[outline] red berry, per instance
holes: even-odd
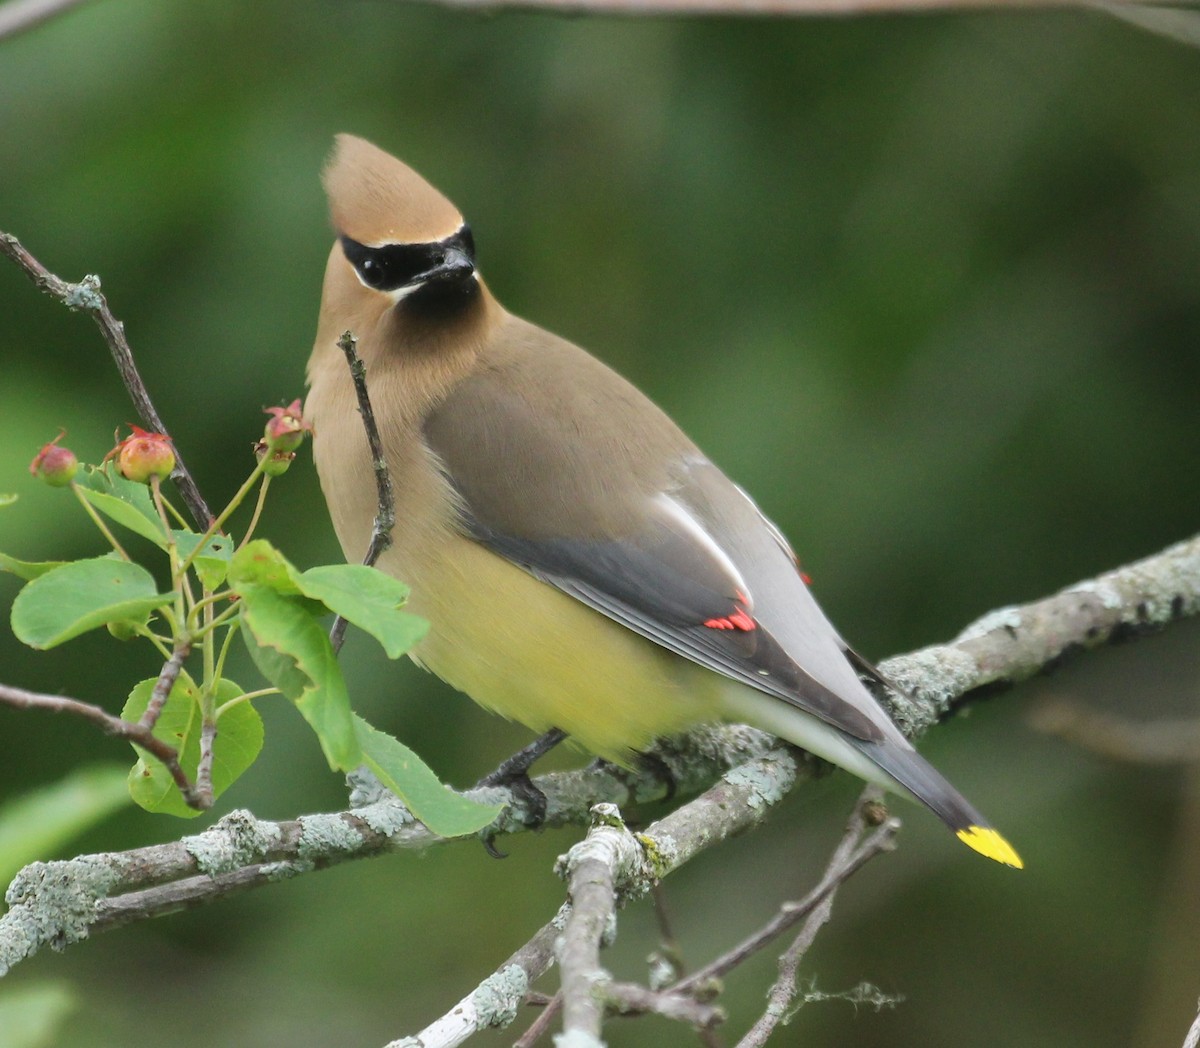
[[[78,461],[74,453],[66,448],[58,446],[58,442],[65,436],[65,429],[52,441],[43,446],[30,464],[30,473],[41,478],[49,485],[55,487],[62,487],[70,484],[78,469]]]
[[[312,425],[302,417],[301,402],[299,397],[286,407],[271,407],[264,410],[271,416],[264,430],[264,439],[274,451],[293,452],[302,444],[305,434],[312,431]]]
[[[167,478],[175,467],[176,457],[169,437],[165,434],[148,432],[138,426],[130,424],[132,435],[120,442],[107,457],[116,455],[119,472],[126,478],[138,483],[148,483],[152,477]]]

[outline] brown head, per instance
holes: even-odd
[[[415,244],[441,241],[455,234],[463,224],[463,218],[453,204],[411,168],[364,139],[348,134],[335,136],[335,147],[323,171],[322,179],[329,201],[332,220],[338,234],[372,247],[393,243]]]
[[[470,337],[469,332],[478,332],[487,311],[487,295],[476,273],[474,241],[456,206],[408,166],[361,138],[340,133],[322,176],[337,237],[326,273],[322,319],[371,341],[374,334],[398,350],[406,346],[415,352],[445,345],[447,336]]]

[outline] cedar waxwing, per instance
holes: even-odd
[[[1014,849],[907,741],[858,677],[878,675],[851,652],[816,604],[781,533],[660,409],[617,374],[576,346],[505,311],[478,275],[473,235],[455,206],[407,166],[361,138],[340,134],[323,176],[337,239],[328,260],[305,414],[315,423],[315,460],[337,534],[348,560],[359,561],[367,549],[377,506],[371,458],[348,367],[336,340],[347,330],[355,333],[398,501],[392,545],[377,566],[411,585],[410,609],[430,622],[429,632],[412,653],[416,661],[481,704],[541,732],[556,726],[592,752],[624,765],[658,737],[720,719],[756,725],[884,787],[913,794],[973,849],[1010,867],[1023,865]]]

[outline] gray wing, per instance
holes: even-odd
[[[603,372],[591,375],[584,394],[565,381],[547,391],[545,360],[539,370],[540,388],[502,368],[484,370],[464,382],[427,419],[424,435],[459,498],[461,528],[475,540],[520,567],[669,650],[802,709],[858,739],[877,742],[884,736],[877,719],[885,717],[859,682],[837,636],[811,597],[782,538],[751,502],[642,395],[590,357],[585,359]],[[657,423],[638,433],[649,412],[657,414]]]

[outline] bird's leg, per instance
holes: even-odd
[[[547,801],[545,795],[530,779],[528,772],[533,764],[567,737],[567,733],[557,728],[552,728],[503,762],[492,772],[480,780],[475,787],[504,787],[509,789],[530,815],[529,822],[535,828],[539,828],[545,819]],[[484,846],[493,857],[502,858],[506,855],[494,846],[494,835],[484,837]]]

